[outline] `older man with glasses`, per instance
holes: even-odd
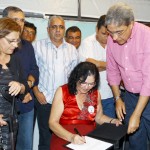
[[[108,31],[110,35],[108,39],[107,46],[107,71],[108,81],[112,88],[116,102],[116,111],[118,118],[128,124],[129,144],[129,148],[127,149],[134,150],[147,150],[147,140],[150,135],[150,103],[149,99],[150,93],[150,46],[150,29],[144,25],[134,21],[134,15],[132,9],[127,5],[123,3],[118,3],[109,8],[107,13],[105,23],[107,27],[107,31]],[[123,101],[120,96],[119,86],[122,79],[126,90],[125,92],[124,101]]]
[[[37,99],[35,102],[35,106],[37,111],[37,117],[39,129],[39,150],[49,150],[50,148],[50,141],[51,135],[48,123],[51,107],[55,92],[58,87],[66,83],[67,83],[69,72],[75,67],[78,62],[78,55],[76,50],[74,46],[66,42],[65,42],[64,38],[65,30],[65,22],[62,17],[58,16],[52,16],[49,20],[47,30],[49,37],[43,40],[38,41],[34,43],[34,47],[36,56],[37,63],[39,67],[40,74],[39,81],[39,85],[35,87],[34,88],[34,93]]]

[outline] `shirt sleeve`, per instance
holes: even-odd
[[[111,45],[111,43],[110,39],[108,39],[106,53],[106,60],[107,64],[106,69],[107,75],[107,79],[110,85],[119,85],[121,81],[121,77],[119,69],[117,64],[115,60],[111,51],[112,50],[115,48]]]
[[[80,46],[78,52],[79,50],[79,62],[83,62],[86,61],[87,57],[86,56],[86,51],[87,47],[91,47],[87,44],[86,43],[84,40]]]
[[[31,62],[30,65],[30,73],[29,74],[33,76],[35,78],[35,82],[34,85],[38,85],[39,79],[39,69],[36,62],[34,50],[32,45],[30,45],[29,48],[30,56],[29,54]]]
[[[142,69],[141,68],[142,74],[142,81],[143,81],[140,93],[140,95],[146,96],[150,96],[150,33],[149,28],[145,34],[145,37],[143,34],[142,38],[142,42],[141,44],[143,51],[142,49],[143,53],[143,57],[141,65]]]

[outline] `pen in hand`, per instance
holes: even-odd
[[[74,128],[75,133],[79,135],[80,137],[81,135],[77,129],[78,128]]]
[[[80,133],[77,128],[74,128],[75,133],[82,137],[82,135]],[[85,141],[85,143],[86,143],[86,142]]]

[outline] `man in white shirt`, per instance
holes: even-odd
[[[100,84],[99,89],[101,96],[103,109],[103,113],[108,116],[113,118],[116,116],[115,113],[114,101],[112,92],[110,87],[106,79],[106,47],[108,35],[107,30],[105,27],[105,15],[104,15],[100,17],[97,23],[96,32],[95,34],[88,37],[84,40],[79,48],[79,53],[80,61],[88,61],[93,63],[98,67],[100,76]]]
[[[64,38],[65,30],[65,23],[62,17],[58,16],[52,16],[49,21],[48,24],[47,30],[48,32],[49,38],[43,40],[37,41],[37,42],[33,44],[35,51],[36,58],[40,73],[39,81],[39,85],[35,87],[34,88],[34,93],[37,99],[36,103],[35,101],[35,106],[37,110],[37,118],[39,129],[39,150],[49,150],[50,148],[50,140],[51,134],[49,129],[48,122],[51,106],[54,95],[55,92],[58,87],[66,83],[67,83],[68,76],[72,69],[77,65],[78,61],[78,54],[74,46],[66,42],[65,42]]]

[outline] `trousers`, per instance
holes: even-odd
[[[129,135],[129,150],[147,150],[147,140],[149,139],[150,135],[150,103],[149,101],[143,112],[141,117],[139,129],[134,133]],[[128,124],[129,122],[130,117],[135,109],[136,106],[139,98],[139,96],[133,94],[127,91],[126,92],[124,97],[125,107],[126,105],[126,110],[125,123]]]

